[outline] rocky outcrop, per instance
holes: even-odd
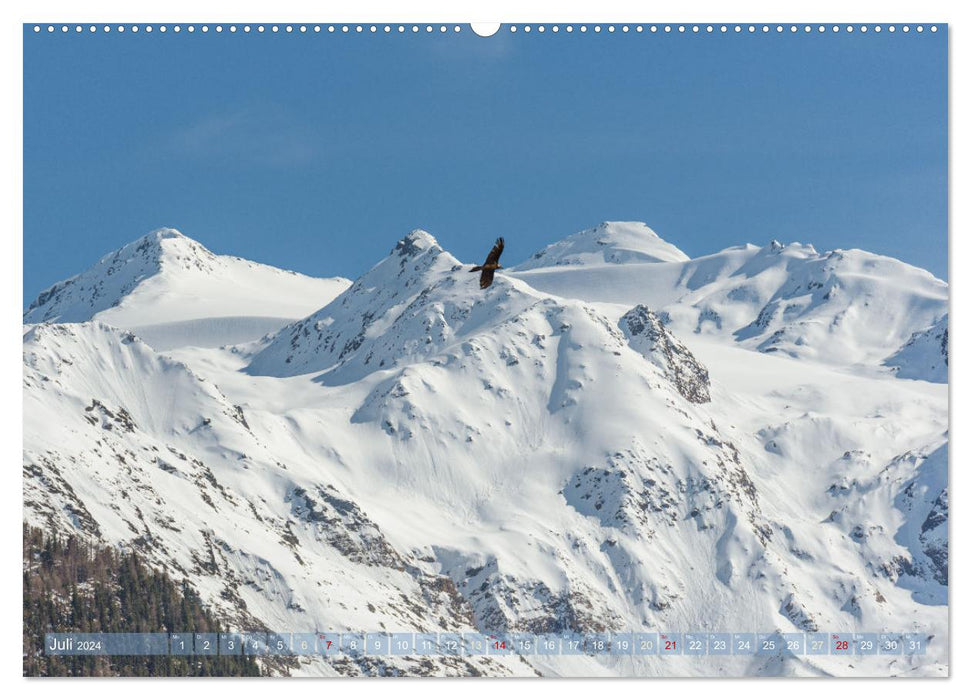
[[[628,338],[629,345],[661,370],[684,398],[693,403],[706,403],[710,401],[710,384],[708,371],[679,340],[670,333],[656,314],[644,305],[638,305],[622,316],[619,326]]]

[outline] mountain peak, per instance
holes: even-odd
[[[22,317],[25,323],[59,322],[64,323],[84,322],[96,318],[115,326],[127,328],[205,318],[230,317],[263,317],[274,329],[326,303],[350,283],[345,279],[315,279],[230,256],[218,256],[196,241],[173,228],[164,227],[154,230],[104,256],[88,269],[43,291],[29,306]]]
[[[442,346],[454,333],[452,324],[457,323],[480,296],[477,279],[462,271],[462,264],[439,245],[433,236],[420,229],[415,229],[399,241],[387,256],[360,277],[345,291],[315,313],[282,329],[270,344],[255,356],[248,369],[253,375],[288,376],[326,370],[332,372],[331,381],[355,380],[376,369],[392,367],[405,357],[416,356]]]
[[[161,227],[104,256],[89,269],[69,279],[59,282],[45,290],[30,304],[24,315],[24,322],[31,323],[54,321],[77,322],[89,320],[95,314],[118,306],[122,300],[144,281],[160,274],[163,270],[180,266],[210,270],[215,256],[203,246],[173,229]]]
[[[189,238],[175,228],[165,227],[161,227],[152,231],[142,238],[153,238],[157,240],[168,239],[185,239]]]
[[[580,231],[546,247],[515,268],[520,271],[543,267],[658,262],[680,262],[688,260],[688,256],[675,246],[665,241],[643,222],[606,221],[593,228]]]
[[[133,257],[139,257],[149,261],[175,260],[189,258],[196,258],[207,261],[213,260],[216,256],[203,245],[173,228],[164,227],[156,229],[105,257],[101,261],[118,260],[129,260]]]
[[[399,240],[390,254],[408,258],[415,257],[428,250],[435,249],[441,250],[441,247],[435,238],[427,232],[421,229],[414,229],[408,234],[400,240]]]
[[[817,256],[818,254],[816,250],[812,244],[804,244],[797,242],[783,243],[776,239],[772,239],[768,244],[761,249],[766,253],[773,253],[777,254],[785,251],[789,253],[800,254],[804,254],[808,256]]]

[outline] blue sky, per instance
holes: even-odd
[[[214,250],[318,276],[357,276],[379,260],[411,228],[425,228],[463,261],[480,259],[498,234],[506,237],[505,263],[516,263],[550,242],[605,220],[641,220],[693,257],[745,242],[810,241],[818,250],[857,247],[897,257],[947,279],[947,33],[648,34],[507,33],[483,39],[472,34],[301,34],[35,33],[25,26],[24,63],[24,304],[48,285],[83,270],[102,255],[159,226],[174,226]]]

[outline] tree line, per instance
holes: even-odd
[[[175,582],[166,573],[149,568],[137,554],[91,543],[75,535],[60,536],[23,523],[23,672],[25,676],[258,676],[264,673],[254,658],[249,656],[48,656],[43,651],[46,634],[56,632],[215,633],[228,631],[204,606],[197,593],[185,582]]]

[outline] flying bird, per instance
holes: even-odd
[[[503,268],[499,263],[499,259],[504,249],[504,239],[500,236],[488,255],[484,264],[472,268],[470,272],[481,271],[480,278],[480,289],[485,289],[492,284],[495,270]]]

